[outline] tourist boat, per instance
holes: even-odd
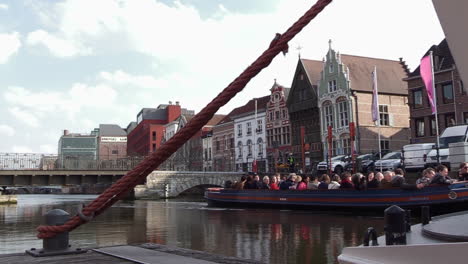
[[[280,206],[294,206],[301,207],[305,209],[334,208],[358,208],[381,209],[393,205],[401,206],[406,208],[417,207],[425,205],[446,207],[456,204],[458,208],[460,204],[468,201],[468,182],[459,182],[451,185],[435,186],[430,186],[417,190],[405,190],[400,188],[384,189],[370,189],[362,191],[341,189],[335,190],[307,190],[303,191],[293,190],[282,191],[268,190],[240,190],[220,188],[208,188],[205,192],[205,197],[210,206]]]

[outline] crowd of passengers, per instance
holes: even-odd
[[[457,181],[468,181],[468,161],[460,164],[458,179],[453,179],[448,176],[448,169],[445,165],[440,165],[435,168],[428,168],[423,171],[420,178],[413,184],[406,182],[405,176],[403,170],[398,168],[393,171],[375,172],[368,173],[367,176],[361,173],[352,174],[346,171],[340,175],[336,174],[329,175],[324,173],[320,177],[314,176],[301,176],[291,172],[288,177],[282,176],[278,173],[272,176],[263,176],[261,181],[259,176],[255,174],[242,176],[240,181],[234,183],[230,186],[235,189],[258,189],[281,190],[317,190],[340,189],[353,189],[357,190],[398,188],[409,189],[420,189],[430,185],[446,185],[451,184]]]

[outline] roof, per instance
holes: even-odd
[[[385,93],[406,95],[408,94],[407,85],[403,80],[403,78],[407,77],[404,69],[400,61],[373,58],[341,54],[341,61],[349,70],[350,86],[351,90],[359,91],[372,92],[372,79],[371,74],[375,67],[377,68],[378,90],[379,93]]]
[[[229,115],[232,118],[256,112],[255,111],[255,102],[257,99],[257,111],[262,112],[263,112],[266,107],[267,103],[270,99],[270,95],[268,95],[263,97],[251,99],[248,103],[243,106],[233,109]]]
[[[163,108],[143,108],[138,114],[137,116],[143,115],[142,116],[141,120],[166,120],[167,118],[167,109]]]
[[[226,115],[219,114],[215,114],[208,122],[205,126],[214,126],[221,122],[226,116]]]
[[[434,65],[436,71],[446,70],[447,69],[451,69],[454,64],[455,66],[455,62],[447,42],[445,38],[439,45],[434,45],[430,47],[424,55],[423,57],[429,55],[430,51],[432,51],[434,56],[434,57],[438,57],[438,65]],[[409,77],[413,77],[420,76],[420,67],[418,66],[414,71],[409,74]]]
[[[321,61],[305,59],[300,59],[301,62],[306,72],[306,73],[311,85],[317,85],[321,78],[321,72],[323,68],[323,62]]]
[[[127,136],[127,134],[119,125],[111,124],[100,124],[99,127],[99,135],[102,136]]]

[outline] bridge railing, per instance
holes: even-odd
[[[120,157],[113,155],[106,156],[72,155],[58,155],[48,154],[26,153],[0,153],[0,170],[131,170],[146,157],[140,156],[126,156]]]

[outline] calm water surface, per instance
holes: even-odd
[[[205,202],[171,200],[169,201],[142,201],[120,202],[92,221],[72,231],[70,235],[70,241],[73,246],[89,247],[144,243],[148,242],[198,250],[224,255],[253,259],[267,263],[336,263],[336,258],[344,247],[362,244],[363,234],[367,227],[372,226],[382,233],[383,227],[383,218],[374,216],[358,216],[349,213],[345,215],[286,210],[209,208]],[[37,239],[35,228],[42,223],[42,215],[52,209],[62,209],[74,215],[79,203],[87,203],[95,197],[90,195],[19,195],[17,205],[0,205],[0,253],[12,253],[21,252],[32,247],[42,248],[42,241]]]

